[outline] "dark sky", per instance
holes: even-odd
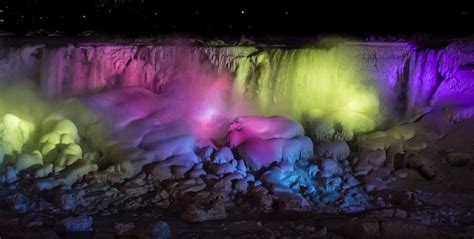
[[[40,32],[62,31],[66,35],[74,35],[84,31],[94,31],[103,33],[132,34],[186,33],[215,36],[220,35],[239,35],[243,33],[251,35],[311,35],[323,33],[344,33],[360,35],[375,33],[384,34],[407,34],[415,32],[427,32],[441,34],[455,34],[462,35],[471,34],[474,30],[474,8],[463,1],[379,1],[375,2],[353,1],[314,1],[310,3],[303,1],[287,1],[283,2],[271,1],[223,1],[213,4],[191,1],[167,1],[170,5],[158,0],[0,0],[0,29],[20,35],[33,31]]]

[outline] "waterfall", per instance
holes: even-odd
[[[401,80],[399,76],[403,69],[403,61],[410,48],[404,45],[368,46],[353,44],[345,44],[326,49],[314,48],[292,49],[269,49],[261,51],[241,60],[237,73],[236,80],[239,89],[251,98],[253,102],[257,102],[261,113],[266,115],[285,114],[300,122],[303,116],[336,122],[354,133],[370,131],[385,120],[396,104],[397,90],[397,84]]]
[[[469,43],[453,43],[442,49],[419,49],[408,43],[375,43],[345,42],[329,48],[308,47],[295,49],[280,47],[255,47],[235,46],[217,47],[170,45],[110,44],[85,44],[54,45],[42,44],[15,46],[8,44],[0,48],[0,79],[11,81],[27,80],[35,83],[49,97],[70,97],[125,86],[139,86],[163,95],[188,79],[193,80],[193,85],[200,85],[195,72],[214,72],[210,74],[226,74],[238,92],[248,98],[262,115],[283,114],[300,121],[303,115],[335,121],[355,132],[369,131],[380,125],[394,123],[424,107],[441,107],[457,105],[471,105],[474,98],[473,63],[473,45]],[[193,100],[199,101],[199,94],[195,94]],[[208,82],[209,74],[203,73]],[[214,101],[212,96],[206,101]]]
[[[442,77],[438,72],[438,63],[442,54],[443,53],[436,50],[428,50],[415,52],[410,56],[407,84],[408,87],[407,92],[407,108],[415,110],[430,106],[430,102],[442,79]]]

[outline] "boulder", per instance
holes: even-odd
[[[12,167],[7,167],[5,171],[5,177],[4,182],[7,183],[12,183],[17,181],[18,180],[17,175],[17,171]]]
[[[26,192],[13,190],[7,194],[4,198],[0,199],[0,204],[2,204],[6,208],[12,212],[17,213],[26,213],[30,211],[34,208],[35,204],[35,203],[32,197]]]
[[[234,185],[234,189],[238,192],[244,192],[244,194],[247,190],[249,186],[249,185],[246,179],[239,179],[238,181],[237,179]]]
[[[206,175],[206,171],[202,169],[193,169],[186,173],[186,175],[188,178],[198,178],[202,176]]]
[[[276,198],[274,199],[274,203],[277,210],[277,211],[284,212],[305,212],[309,210],[310,208],[310,204],[302,195],[296,194],[289,192],[280,192],[275,194]]]
[[[415,169],[425,178],[429,180],[432,180],[437,174],[434,163],[432,160],[422,155],[416,154],[415,155],[411,155],[408,159],[408,166]]]
[[[92,217],[84,214],[76,217],[67,217],[61,220],[59,224],[62,228],[63,229],[68,232],[76,232],[93,231],[93,222]]]
[[[173,175],[171,169],[171,167],[166,164],[162,162],[158,162],[148,168],[147,170],[153,177],[155,179],[159,181],[163,181],[167,179],[170,179]]]
[[[189,222],[198,222],[223,219],[227,217],[226,206],[228,203],[229,199],[226,194],[222,192],[212,191],[203,191],[198,193],[197,193],[193,199],[193,202],[186,207],[182,214],[183,219]]]
[[[171,170],[173,175],[172,178],[175,179],[180,179],[184,178],[186,174],[190,169],[189,167],[185,166],[178,165],[176,166],[171,166]]]
[[[213,159],[213,163],[219,164],[231,162],[230,161],[235,158],[234,157],[230,148],[226,147],[220,147],[216,152]]]
[[[55,195],[55,205],[59,208],[66,211],[72,211],[77,209],[83,207],[87,206],[87,203],[85,199],[85,191],[83,190],[68,190],[64,191],[58,191]]]
[[[320,171],[322,174],[322,176],[327,178],[337,174],[339,174],[343,171],[342,170],[338,165],[337,161],[332,159],[322,159],[320,165]]]
[[[211,167],[211,171],[216,175],[220,176],[226,174],[231,173],[237,170],[235,166],[229,163],[224,163],[222,164],[213,164]]]
[[[316,147],[316,151],[319,157],[332,159],[339,160],[343,160],[347,159],[350,153],[350,150],[348,145],[346,141],[340,141],[326,142],[322,141],[324,142],[319,142]]]
[[[386,152],[383,150],[362,150],[359,154],[358,158],[359,158],[356,168],[357,169],[359,165],[362,166],[367,164],[372,166],[376,168],[383,166],[385,162],[386,158]]]

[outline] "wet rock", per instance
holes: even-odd
[[[242,174],[238,172],[235,172],[228,174],[222,178],[225,180],[232,181],[238,179],[242,179],[244,178]]]
[[[149,172],[155,179],[159,181],[163,181],[171,178],[173,175],[170,167],[164,163],[160,162],[159,162],[155,164],[149,169]]]
[[[161,239],[166,239],[170,238],[171,234],[171,231],[167,223],[163,221],[159,221],[151,226],[151,233],[152,238]]]
[[[206,175],[206,174],[205,170],[201,169],[193,169],[186,173],[186,175],[188,178],[198,178],[202,176]]]
[[[18,180],[17,175],[17,174],[16,170],[12,167],[7,167],[5,174],[5,183],[12,183]]]
[[[360,184],[359,180],[358,180],[353,176],[350,174],[345,174],[343,178],[344,182],[343,187],[344,190],[357,186]]]
[[[215,174],[219,176],[226,174],[231,173],[235,171],[236,171],[236,167],[233,165],[229,163],[224,163],[222,164],[213,164],[211,167],[212,172]]]
[[[308,168],[308,175],[312,178],[314,178],[317,174],[319,171],[319,167],[316,165],[310,165]],[[289,171],[290,172],[293,170]]]
[[[263,188],[265,187],[261,186],[262,182],[259,180],[255,180],[252,185],[254,189]]]
[[[367,192],[369,192],[381,190],[386,188],[387,184],[385,182],[377,180],[378,179],[373,179],[371,180],[367,180],[364,187]]]
[[[323,159],[320,166],[322,175],[324,177],[330,177],[336,174],[338,174],[342,172],[341,168],[338,166],[337,161],[330,159]]]
[[[249,186],[248,182],[244,179],[240,179],[235,182],[234,189],[238,192],[246,192]]]
[[[232,191],[232,182],[229,180],[224,179],[220,179],[214,186],[215,189],[223,190],[224,192],[229,193]]]
[[[177,166],[171,166],[171,170],[173,175],[172,178],[175,179],[180,179],[185,178],[185,174],[189,171],[190,168],[187,166],[183,166],[179,165]]]
[[[278,167],[275,167],[270,170],[268,170],[264,173],[262,174],[261,179],[263,182],[271,184],[280,184],[283,177],[283,171],[282,169]]]
[[[213,186],[219,179],[219,177],[213,174],[206,174],[203,178],[206,183],[207,184],[211,186]]]
[[[161,190],[156,194],[154,199],[156,200],[160,200],[167,199],[169,196],[169,192],[168,194],[167,190],[163,189]]]
[[[408,170],[410,169],[401,169],[394,171],[394,173],[393,173],[396,178],[406,178],[408,175],[409,171]]]
[[[368,175],[371,177],[381,179],[385,179],[387,177],[391,175],[392,169],[387,167],[382,167],[373,171]]]
[[[216,152],[214,156],[213,163],[220,164],[227,163],[234,159],[234,157],[230,148],[224,146],[224,147],[219,148]]]
[[[275,205],[278,211],[285,212],[304,212],[309,210],[310,208],[310,204],[302,195],[290,193],[291,192],[281,192],[275,194],[276,198],[274,200]]]
[[[189,205],[185,209],[182,214],[182,218],[187,221],[192,222],[199,222],[213,220],[223,219],[227,217],[226,204],[228,201],[227,195],[225,194],[213,192],[206,192],[204,191],[199,193],[194,197],[194,201]]]
[[[341,177],[330,177],[328,178],[322,178],[321,182],[322,186],[321,189],[323,189],[324,193],[329,193],[334,192],[339,189],[342,185],[342,181]]]
[[[53,177],[50,177],[38,180],[34,183],[33,188],[38,191],[48,190],[53,188],[57,186],[62,186],[66,188],[70,188],[74,183],[82,179],[82,177],[86,175],[91,172],[94,172],[98,170],[98,165],[89,162],[84,160],[79,160],[69,166],[58,175]]]
[[[55,204],[57,207],[67,211],[76,210],[74,209],[79,208],[87,206],[87,202],[85,200],[85,191],[83,190],[68,190],[64,191],[58,191],[55,196]]]
[[[255,181],[255,176],[254,178],[253,174],[248,174],[245,176],[245,180],[248,182],[252,182]]]
[[[327,158],[337,160],[346,160],[350,153],[350,151],[349,147],[346,141],[339,141],[327,142],[321,141],[323,142],[319,142],[316,146],[316,153],[322,158]]]
[[[418,154],[414,154],[416,155],[411,155],[408,159],[408,166],[415,169],[425,178],[429,180],[432,180],[436,175],[436,171],[432,159],[430,159]]]
[[[187,193],[190,192],[198,192],[204,190],[206,188],[206,184],[204,183],[194,183],[196,184],[188,185],[183,185],[174,189],[175,190],[181,192],[182,195]]]
[[[386,182],[387,177],[389,177],[391,173],[391,169],[389,168],[383,167],[385,168],[380,168],[372,172],[368,175],[364,177],[363,181],[365,185],[365,189],[367,192],[376,191],[384,189],[387,185],[387,180]]]
[[[241,159],[237,161],[237,168],[236,166],[237,170],[239,170],[241,172],[247,172],[248,170],[245,164],[244,160]]]
[[[18,213],[24,213],[28,212],[34,208],[35,204],[35,203],[28,193],[22,191],[12,190],[7,192],[6,197],[2,199],[0,199],[1,204],[2,204],[8,209],[13,212]]]
[[[419,139],[414,138],[405,142],[403,142],[403,146],[406,151],[409,152],[418,152],[424,149],[426,149],[427,145],[427,143]]]
[[[93,231],[93,221],[91,216],[85,215],[80,215],[76,217],[67,217],[60,221],[60,225],[65,231],[70,232],[76,232]]]
[[[237,168],[238,163],[236,159],[232,159],[230,162],[233,166]]]
[[[152,186],[150,185],[142,185],[135,183],[128,183],[123,186],[119,189],[128,197],[131,198],[140,196],[149,192],[152,188]]]
[[[359,165],[361,166],[366,165],[370,165],[374,167],[375,168],[379,167],[383,165],[386,159],[386,154],[384,150],[364,150],[358,155],[359,161],[357,167],[356,165],[356,170],[358,169]]]
[[[447,162],[452,166],[456,167],[460,167],[464,166],[468,164],[473,161],[473,156],[472,154],[460,153],[449,153],[447,156]]]
[[[368,205],[367,200],[368,202],[368,195],[359,187],[354,187],[344,191],[340,199],[341,201],[338,206],[340,211],[345,212],[351,213],[356,212],[361,212],[367,209]]]
[[[203,164],[204,166],[203,162],[198,162],[200,163],[196,163],[192,168],[194,170],[203,169]]]
[[[283,185],[279,184],[271,184],[270,189],[273,194],[280,193],[288,192],[291,193],[292,191],[292,189]]]
[[[294,164],[292,164],[285,160],[281,161],[278,165],[278,166],[282,171],[287,172],[292,172],[294,169]]]
[[[157,207],[162,208],[167,208],[169,207],[171,202],[170,201],[169,199],[170,195],[167,190],[163,189],[158,192],[157,193],[152,200]]]
[[[257,196],[257,200],[256,201],[258,205],[258,209],[263,213],[269,213],[273,211],[273,198],[271,195],[267,194],[261,194]]]
[[[203,160],[207,160],[210,159],[212,154],[214,150],[212,147],[208,146],[206,147],[205,147],[199,150],[198,154],[200,158],[201,157]]]

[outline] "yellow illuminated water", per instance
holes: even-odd
[[[249,96],[258,106],[261,113],[266,115],[283,114],[297,120],[301,120],[302,115],[306,114],[316,119],[323,119],[340,123],[344,127],[356,133],[369,131],[374,128],[379,117],[379,101],[376,89],[369,81],[369,77],[362,71],[357,59],[348,53],[352,49],[337,47],[329,49],[318,49],[314,48],[300,49],[277,49],[265,50],[251,56],[242,58],[240,62],[236,77],[236,83],[239,89]]]

